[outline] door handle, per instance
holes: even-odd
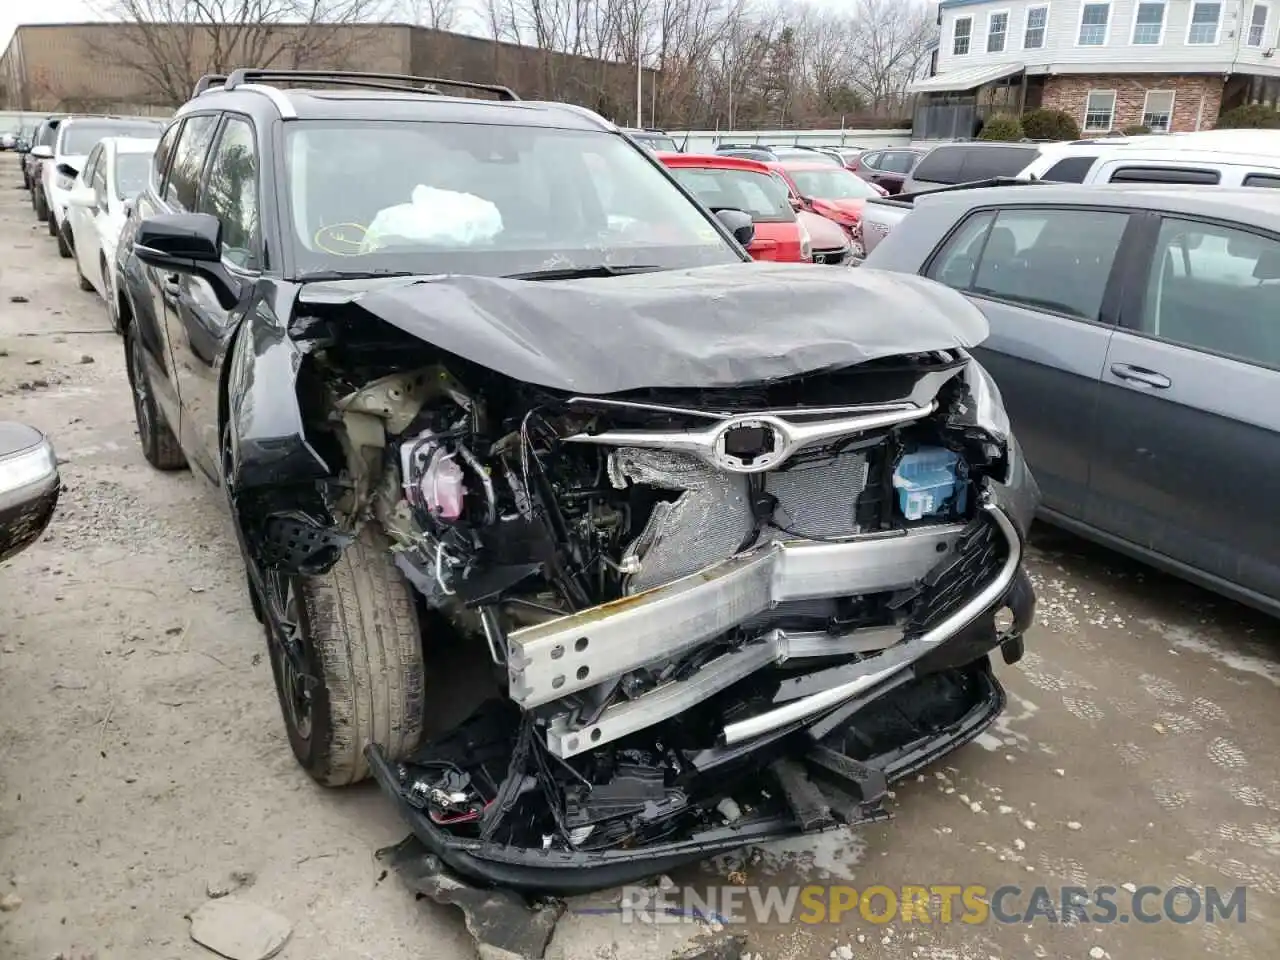
[[[1110,366],[1111,373],[1119,379],[1157,389],[1168,389],[1172,384],[1171,380],[1166,376],[1156,371],[1126,363],[1115,363]]]

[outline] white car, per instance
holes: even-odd
[[[96,291],[106,302],[114,323],[116,298],[114,265],[117,244],[128,213],[128,206],[146,187],[158,138],[106,137],[94,146],[67,196],[67,225],[81,289]]]
[[[84,168],[90,151],[104,137],[158,137],[163,130],[164,121],[140,117],[73,117],[60,123],[50,160],[42,164],[41,185],[50,213],[48,224],[50,235],[58,239],[59,254],[65,258],[72,257],[72,239],[66,227],[67,200],[79,174]]]

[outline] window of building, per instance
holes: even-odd
[[[1000,210],[994,217],[989,210],[975,214],[954,233],[930,264],[927,276],[965,292],[1086,320],[1098,320],[1103,296],[1129,215],[1121,212],[1054,208],[1053,209],[1019,208]]]
[[[1193,45],[1210,45],[1217,44],[1222,7],[1221,2],[1205,2],[1205,0],[1198,0],[1192,4],[1191,16],[1188,33],[1187,43]]]
[[[1132,43],[1136,45],[1159,45],[1162,40],[1165,12],[1165,3],[1161,0],[1154,2],[1139,2],[1136,8]]]
[[[1169,132],[1171,128],[1172,116],[1175,95],[1175,91],[1158,91],[1150,90],[1146,93],[1144,102],[1142,124],[1147,127],[1153,132]]]
[[[1263,174],[1253,173],[1245,176],[1241,185],[1248,187],[1274,188],[1280,188],[1280,175],[1270,174]]]
[[[228,117],[210,163],[208,177],[199,201],[198,212],[210,214],[218,218],[222,226],[222,254],[229,262],[244,269],[254,269],[259,265],[257,256],[259,229],[258,206],[258,161],[253,129],[249,122],[238,117]]]
[[[1265,3],[1255,3],[1252,8],[1250,24],[1247,39],[1247,45],[1253,47],[1262,47],[1265,41],[1269,15],[1269,5]]]
[[[999,53],[1005,51],[1008,29],[1009,11],[1000,11],[989,14],[988,20],[987,53]]]
[[[164,191],[164,200],[178,211],[191,212],[195,210],[198,189],[202,170],[217,127],[217,115],[206,115],[187,117],[177,143]]]
[[[1109,29],[1110,3],[1095,3],[1082,3],[1080,27],[1078,35],[1078,46],[1104,46],[1107,40]]]
[[[1107,132],[1113,127],[1116,98],[1116,91],[1091,90],[1087,96],[1083,128],[1087,132]]]
[[[1165,340],[1267,366],[1280,366],[1280,271],[1280,242],[1271,237],[1221,225],[1170,217],[1164,219],[1159,232],[1141,318],[1142,331]]]
[[[953,44],[953,55],[958,56],[967,55],[970,51],[973,21],[971,17],[956,18],[954,25]]]
[[[1029,7],[1026,16],[1026,25],[1024,35],[1024,49],[1042,49],[1044,45],[1047,26],[1048,6]]]

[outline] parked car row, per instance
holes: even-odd
[[[1043,490],[1041,517],[1264,611],[1280,616],[1280,502],[1260,493],[1280,463],[1280,193],[1262,188],[1280,185],[1280,151],[1261,149],[1260,140],[1280,133],[1225,133],[1040,147],[1031,167],[1046,180],[952,187],[902,200],[870,202],[864,222],[871,251],[862,266],[931,278],[962,293],[986,315],[992,333],[974,352],[995,378],[1029,464]],[[1054,171],[1082,183],[1048,183]],[[988,148],[974,144],[961,148],[971,157]]]
[[[86,237],[89,222],[95,222],[99,211],[111,222],[119,223],[118,213],[112,222],[109,209],[109,191],[118,190],[120,183],[106,181],[106,163],[99,165],[103,152],[94,148],[105,138],[135,138],[154,139],[163,128],[164,121],[155,118],[82,115],[49,116],[36,128],[32,145],[22,157],[24,185],[31,191],[31,204],[38,220],[47,224],[50,235],[57,239],[59,254],[65,258],[77,257],[70,216],[71,196],[78,184],[92,191],[92,200],[81,190],[82,208],[90,213],[76,217]],[[94,242],[95,249],[101,249],[101,243]],[[95,263],[89,270],[98,270]]]

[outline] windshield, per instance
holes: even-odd
[[[787,169],[787,173],[794,182],[801,195],[806,197],[830,200],[847,199],[862,199],[879,196],[878,192],[865,181],[843,168],[833,167],[829,169]]]
[[[672,174],[702,202],[713,210],[725,208],[739,209],[749,213],[756,221],[793,221],[795,217],[785,190],[769,174],[748,170],[720,168],[673,167]]]
[[[110,136],[148,138],[157,137],[163,126],[158,122],[136,121],[98,121],[90,122],[78,121],[67,124],[59,152],[64,155],[87,155],[100,139]]]
[[[122,199],[132,199],[146,189],[151,170],[152,153],[116,153],[114,174],[116,195]]]
[[[773,148],[772,152],[780,159],[797,160],[815,163],[826,163],[839,167],[841,162],[829,154],[813,150],[809,150],[793,148]]]
[[[735,262],[742,259],[711,222],[638,150],[618,135],[605,132],[443,122],[305,121],[286,125],[289,214],[296,243],[299,274],[326,271],[365,272],[462,273],[492,276],[601,266],[675,268]]]
[[[679,152],[679,147],[673,138],[666,136],[643,134],[632,134],[633,138],[640,144],[656,151],[675,152]]]

